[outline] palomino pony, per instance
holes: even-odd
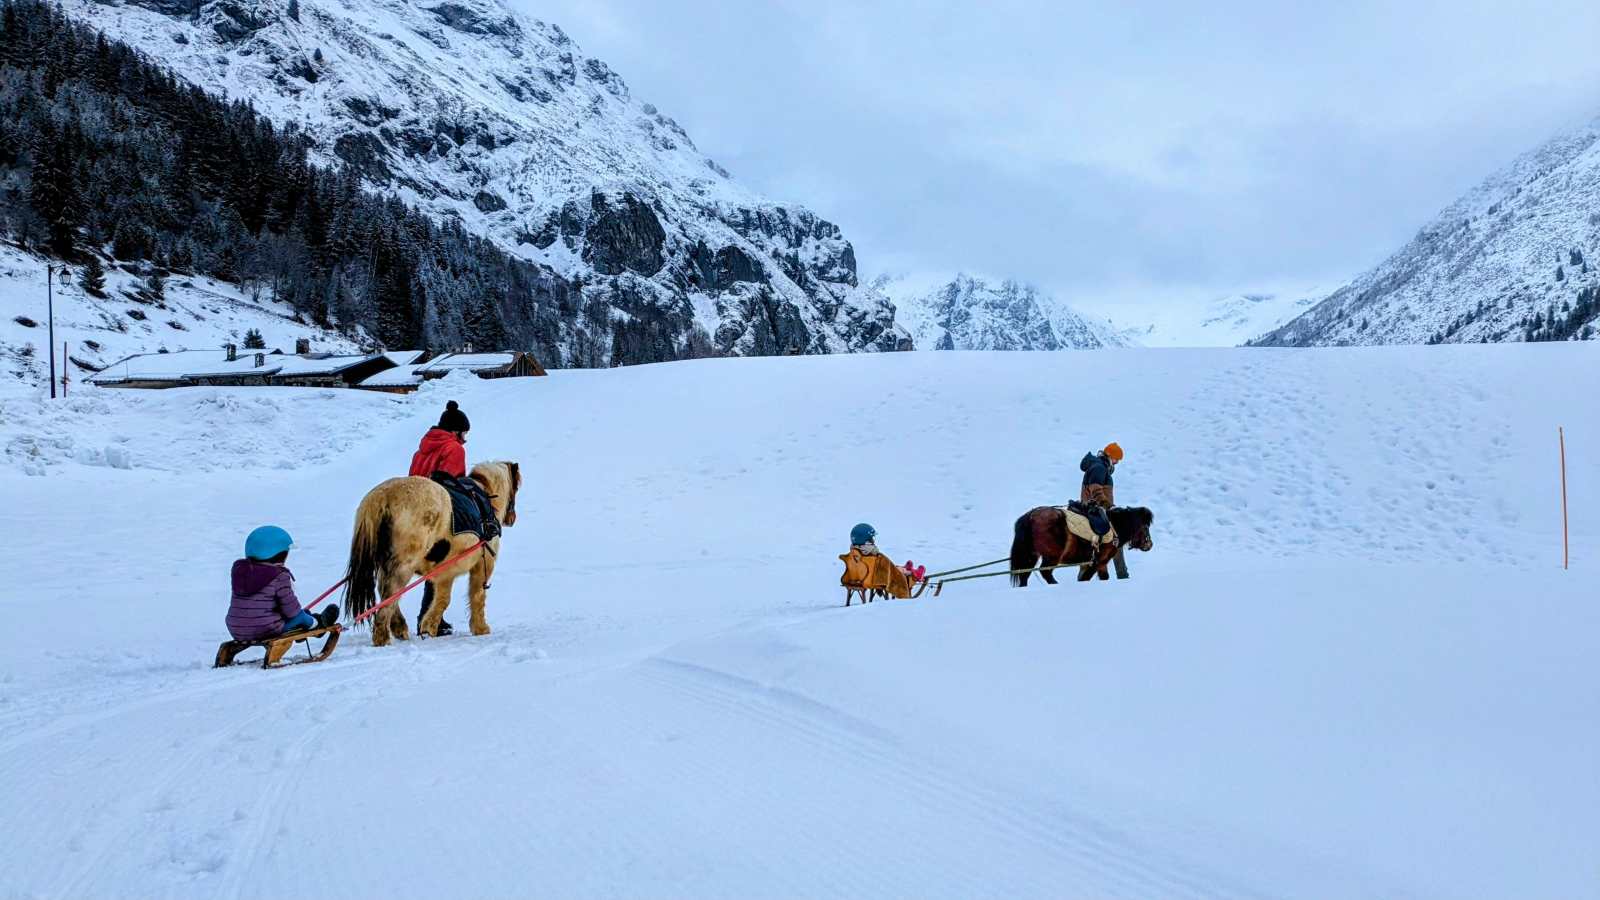
[[[1116,546],[1109,543],[1102,545],[1096,553],[1095,545],[1068,531],[1064,512],[1058,507],[1047,506],[1035,508],[1018,519],[1013,527],[1015,535],[1010,557],[1010,568],[1014,571],[1032,569],[1037,565],[1050,566],[1081,564],[1078,581],[1086,581],[1096,574],[1103,580],[1109,577],[1105,567],[1115,555]],[[1154,517],[1149,509],[1113,507],[1107,514],[1122,544],[1146,551],[1151,550],[1150,526]],[[1030,572],[1011,575],[1013,586],[1026,586]],[[1048,584],[1056,584],[1053,571],[1046,569],[1039,572]]]
[[[403,588],[413,577],[423,575],[472,547],[479,539],[475,533],[452,534],[452,504],[447,490],[426,477],[389,478],[369,492],[358,507],[348,566],[344,610],[352,618],[368,611],[380,600]],[[433,578],[434,600],[418,631],[434,637],[450,600],[454,579],[469,573],[470,628],[474,636],[491,633],[484,615],[487,587],[493,572],[500,542],[498,537],[441,571]],[[489,494],[496,518],[505,528],[516,524],[515,500],[521,481],[519,465],[513,462],[485,462],[475,465],[469,475]],[[392,603],[372,616],[374,646],[387,646],[391,636],[407,641],[410,636],[405,618]]]

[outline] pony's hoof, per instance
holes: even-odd
[[[490,627],[485,624],[473,624],[471,628],[472,635],[479,636],[487,635],[491,633]]]

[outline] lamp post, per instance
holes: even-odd
[[[54,355],[53,306],[52,281],[58,270],[61,282],[64,287],[70,282],[70,272],[65,264],[58,266],[51,264],[47,264],[47,295],[49,356],[50,360],[50,395],[52,399],[56,399],[56,375]]]

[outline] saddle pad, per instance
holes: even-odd
[[[452,507],[452,534],[471,533],[486,541],[499,535],[499,523],[495,519],[487,497],[476,483],[468,479],[457,479],[443,472],[435,472],[431,479],[445,488],[450,498]]]
[[[1076,536],[1093,544],[1114,543],[1118,540],[1114,526],[1110,527],[1105,535],[1095,535],[1092,525],[1087,517],[1067,507],[1058,507],[1064,514],[1068,530]]]

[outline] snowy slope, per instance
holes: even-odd
[[[1314,346],[1441,342],[1524,341],[1530,317],[1560,316],[1577,303],[1579,293],[1600,283],[1600,119],[1559,136],[1512,162],[1447,208],[1395,254],[1297,318],[1254,341],[1262,346]]]
[[[359,348],[342,334],[294,319],[287,305],[241,293],[237,286],[205,277],[174,274],[167,279],[162,300],[150,296],[144,272],[129,272],[108,262],[103,299],[89,294],[81,285],[81,266],[72,267],[79,279],[53,287],[56,361],[60,378],[62,343],[67,343],[71,369],[68,389],[97,370],[133,354],[190,349],[218,350],[228,343],[242,346],[246,330],[260,330],[267,348],[293,353],[297,339],[309,339],[313,352],[353,352]],[[45,353],[50,302],[46,294],[45,259],[4,246],[0,249],[0,377],[41,385],[48,380],[49,360]]]
[[[883,275],[873,279],[872,286],[887,295],[895,304],[897,322],[909,332],[917,348],[949,350],[1029,350],[1093,349],[1128,346],[1133,343],[1104,324],[1086,317],[1064,303],[1029,286],[1009,280],[994,282],[960,272],[952,278]]]
[[[705,361],[452,385],[411,400],[279,388],[164,391],[90,408],[4,394],[0,445],[124,432],[136,450],[126,471],[65,455],[0,463],[0,612],[13,627],[0,631],[0,823],[13,864],[0,867],[0,896],[328,897],[995,896],[1570,897],[1600,894],[1599,684],[1600,368],[1592,343],[1338,350],[1109,350],[1080,354],[954,353]],[[353,633],[327,663],[273,672],[207,669],[221,635],[229,565],[249,528],[271,521],[291,530],[299,589],[307,598],[342,575],[353,507],[367,487],[400,471],[448,396],[473,417],[469,456],[520,459],[528,479],[489,594],[490,633],[373,649]],[[1133,580],[1013,590],[991,579],[950,584],[940,596],[843,609],[837,557],[854,522],[872,521],[887,552],[944,569],[1002,556],[1021,511],[1077,495],[1077,456],[1114,438],[1127,448],[1117,494],[1155,510],[1154,550],[1130,555]],[[1119,373],[1116,399],[1086,419],[1062,408],[1060,390],[1085,364]],[[1566,425],[1574,568],[1561,570],[1557,424]],[[260,444],[227,444],[227,423],[325,461],[277,470]],[[233,419],[201,412],[227,402]]]
[[[604,62],[586,55],[556,26],[527,18],[494,0],[303,0],[291,17],[288,0],[209,0],[196,6],[162,0],[127,3],[69,0],[65,11],[152,56],[208,91],[246,100],[280,125],[300,127],[315,140],[317,161],[353,165],[376,189],[393,191],[440,217],[452,217],[529,258],[546,264],[611,305],[614,317],[661,320],[680,344],[699,326],[723,353],[752,354],[895,349],[902,338],[886,298],[857,284],[853,249],[838,228],[799,206],[774,202],[742,186],[697,149],[676,122],[638,98]],[[610,341],[609,321],[594,337]]]

